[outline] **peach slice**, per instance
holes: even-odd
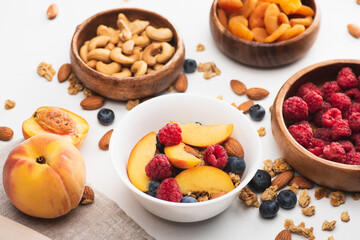
[[[89,125],[85,119],[74,113],[65,109],[57,107],[46,106],[38,108],[32,116],[28,119],[23,122],[22,127],[22,132],[25,139],[27,139],[41,133],[52,133],[64,137],[68,140],[78,148],[82,145],[86,137],[89,130]]]
[[[183,194],[187,194],[190,192],[209,192],[210,194],[214,194],[222,192],[226,192],[227,193],[234,189],[234,185],[230,177],[223,171],[217,168],[210,166],[200,166],[196,167],[190,168],[183,171],[175,177],[175,179],[179,185],[180,188]]]
[[[228,139],[231,135],[233,131],[233,124],[206,125],[202,125],[198,123],[190,122],[185,125],[183,125],[177,122],[171,122],[176,123],[181,127],[182,132],[181,134],[182,138],[182,142],[189,145],[199,147],[207,147],[207,146],[221,143]]]
[[[169,157],[171,163],[176,167],[184,169],[193,167],[197,165],[202,161],[193,155],[189,153],[184,150],[185,144],[181,142],[180,144],[172,146],[166,146],[164,149],[165,154]]]
[[[151,132],[145,136],[140,140],[138,142],[132,150],[128,161],[127,172],[130,180],[135,187],[144,192],[148,191],[148,186],[151,181],[147,176],[145,171],[145,167],[150,160],[154,157],[156,150],[156,132]]]

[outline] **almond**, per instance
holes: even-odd
[[[56,4],[52,4],[48,7],[47,14],[48,19],[53,19],[57,16],[58,12],[58,8]]]
[[[246,90],[246,94],[250,99],[255,100],[259,100],[263,99],[269,95],[269,91],[265,90],[267,89],[259,88],[251,88]]]
[[[242,145],[235,139],[231,137],[229,137],[229,139],[224,143],[224,147],[226,151],[229,156],[236,156],[242,158],[244,157],[244,151]]]
[[[199,151],[193,148],[188,145],[186,145],[185,144],[184,149],[187,153],[193,154],[195,157],[199,158],[200,156],[199,152],[197,152]]]
[[[277,186],[279,190],[281,189],[288,184],[293,177],[294,173],[293,171],[287,171],[280,174],[272,181],[271,185],[273,186]]]
[[[102,138],[100,140],[98,144],[99,148],[103,150],[107,150],[109,149],[109,145],[110,141],[113,131],[113,129],[110,130],[104,134]]]
[[[89,186],[85,186],[83,193],[83,195],[80,202],[82,205],[89,204],[94,202],[94,192]]]
[[[83,100],[82,100],[80,104],[83,109],[88,110],[94,110],[99,108],[103,106],[104,102],[104,98],[100,96],[91,96],[89,97],[88,97]]]
[[[72,71],[72,69],[71,64],[67,63],[65,64],[63,64],[59,69],[57,77],[58,77],[58,80],[60,83],[66,81],[71,73]]]
[[[12,139],[13,135],[13,130],[11,128],[7,127],[0,127],[0,140],[3,141],[8,141]]]
[[[313,187],[313,183],[311,182],[307,179],[301,176],[294,176],[290,182],[289,183],[290,186],[295,183],[295,184],[299,186],[299,188],[308,189]]]
[[[280,232],[279,233],[276,237],[275,240],[291,240],[291,234],[290,230],[286,229],[285,229]]]
[[[252,100],[247,100],[249,101],[246,101],[241,104],[237,107],[238,109],[239,110],[244,112],[242,113],[247,113],[251,107],[252,105],[253,107],[254,103]]]
[[[188,85],[188,81],[186,75],[183,73],[179,75],[176,81],[174,86],[176,91],[181,92],[185,92],[187,89]]]
[[[358,38],[360,37],[360,28],[355,24],[348,24],[347,27],[348,31],[353,37]]]
[[[238,95],[242,95],[246,92],[247,88],[246,88],[245,84],[238,80],[231,80],[230,83],[230,85],[233,91]]]

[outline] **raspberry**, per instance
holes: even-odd
[[[313,148],[318,147],[323,148],[325,145],[324,141],[321,139],[315,138],[311,138],[311,139],[308,146],[309,148]]]
[[[310,82],[306,83],[300,86],[298,90],[297,95],[298,96],[301,98],[302,98],[310,91],[314,91],[321,96],[322,96],[322,94],[319,88],[314,84]]]
[[[322,96],[321,96],[314,91],[309,91],[303,98],[303,99],[307,104],[309,113],[313,113],[320,109],[322,106],[323,99]]]
[[[289,127],[289,131],[290,133],[297,142],[304,147],[307,148],[312,137],[313,137],[313,133],[311,127],[309,127],[305,125],[292,125]]]
[[[171,165],[168,156],[164,154],[158,154],[153,157],[151,161],[149,161],[145,167],[145,171],[147,176],[151,179],[154,180],[162,180],[171,177],[172,173],[171,169]]]
[[[340,110],[336,108],[331,108],[323,114],[322,121],[322,125],[325,127],[332,127],[335,122],[342,119],[342,115]]]
[[[313,154],[319,157],[323,157],[323,148],[319,147],[314,147],[316,148],[309,148],[308,151],[309,151]]]
[[[358,101],[360,101],[360,90],[357,88],[352,88],[344,92],[349,98],[354,99]]]
[[[348,96],[343,93],[334,93],[331,97],[330,102],[333,107],[333,108],[337,108],[342,112],[344,112],[348,110],[351,106],[351,100]]]
[[[354,151],[354,147],[352,143],[350,141],[346,140],[341,140],[337,142],[342,146],[343,149],[344,147],[345,152],[348,153],[352,151]]]
[[[167,146],[177,145],[178,144],[182,141],[181,132],[182,132],[180,127],[178,124],[174,123],[169,123],[158,131],[158,138],[160,142],[161,143]]]
[[[306,119],[308,116],[308,107],[306,103],[303,99],[300,98],[295,96],[296,97],[291,97],[286,100],[283,105],[283,114],[285,119],[288,120],[298,121]]]
[[[342,163],[344,163],[346,159],[346,155],[345,151],[341,146],[340,144],[336,142],[332,142],[331,144],[324,147],[323,152],[324,155],[326,159],[337,162]]]
[[[173,202],[180,202],[182,197],[182,194],[178,184],[174,178],[168,178],[164,180],[163,181],[158,188],[156,197],[163,200]]]
[[[341,91],[341,89],[337,82],[335,81],[328,81],[330,82],[325,82],[322,89],[322,95],[324,99],[324,100],[329,101],[331,97],[333,94]]]
[[[346,162],[344,163],[351,165],[360,165],[360,153],[358,152],[351,152],[346,155]]]
[[[310,127],[311,129],[311,126],[309,122],[305,120],[302,121],[300,121],[293,124],[296,125],[305,125]]]
[[[212,146],[208,146],[204,152],[204,160],[206,164],[212,166],[222,169],[224,168],[227,162],[227,158],[228,158],[226,151],[222,146],[218,145],[210,145]]]
[[[347,67],[343,67],[339,72],[337,78],[337,82],[339,86],[343,89],[347,89],[357,87],[357,81],[356,77],[351,68]]]
[[[315,132],[314,137],[320,139],[324,141],[331,141],[332,137],[330,136],[332,136],[331,129],[329,128],[318,128]]]
[[[353,134],[351,137],[351,139],[355,145],[356,147],[360,147],[360,134]]]
[[[322,125],[322,117],[324,113],[328,110],[332,108],[331,104],[327,102],[323,101],[322,104],[321,108],[313,115],[313,120],[316,126],[321,127]]]
[[[343,119],[336,121],[333,125],[331,129],[332,137],[333,141],[334,140],[338,139],[342,137],[347,137],[351,135],[351,130],[350,128],[347,120],[341,120]]]
[[[359,132],[360,130],[360,113],[357,112],[353,112],[355,113],[352,113],[348,119],[348,123],[352,131],[357,132]]]

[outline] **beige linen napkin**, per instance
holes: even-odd
[[[31,217],[22,213],[14,207],[7,197],[3,187],[2,176],[2,169],[9,152],[21,141],[13,142],[4,146],[0,146],[0,215],[4,216],[43,234],[52,239],[69,239],[73,240],[82,239],[86,240],[93,239],[155,239],[148,234],[136,223],[114,202],[99,192],[95,190],[95,201],[93,204],[81,205],[64,216],[56,219],[42,219]]]

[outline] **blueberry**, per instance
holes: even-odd
[[[280,192],[277,197],[277,201],[280,207],[281,207],[285,209],[290,209],[295,207],[297,201],[297,197],[295,193],[293,191],[289,190],[284,190]]]
[[[263,170],[259,169],[258,169],[256,173],[252,179],[248,184],[250,188],[251,188],[255,191],[262,192],[271,185],[271,177],[269,173]]]
[[[223,170],[227,172],[230,172],[241,175],[244,171],[246,167],[246,164],[243,158],[241,158],[234,156],[229,156],[227,160],[227,163]]]
[[[114,120],[115,116],[114,112],[111,109],[103,108],[101,109],[100,109],[97,115],[97,117],[99,121],[102,125],[110,125]]]
[[[182,197],[182,198],[180,202],[183,203],[193,203],[198,202],[197,199],[193,198],[195,197],[189,196],[186,196]]]
[[[256,104],[251,107],[250,106],[249,113],[249,114],[252,120],[256,121],[260,121],[264,118],[265,114],[265,110],[261,105],[257,104]]]
[[[157,140],[156,145],[157,150],[161,153],[165,153],[164,152],[165,145],[160,142],[158,138],[158,135],[156,135],[156,142]]]
[[[185,73],[191,73],[195,72],[197,68],[197,64],[195,60],[191,59],[186,59],[184,63],[184,67],[183,65]]]
[[[162,182],[158,180],[154,180],[150,182],[148,187],[149,189],[146,193],[151,196],[156,197],[157,193],[157,190],[159,186],[161,183]]]
[[[272,200],[268,200],[270,201],[266,201],[262,202],[259,208],[260,215],[264,218],[271,218],[275,217],[277,213],[279,210],[279,205],[276,201]]]

